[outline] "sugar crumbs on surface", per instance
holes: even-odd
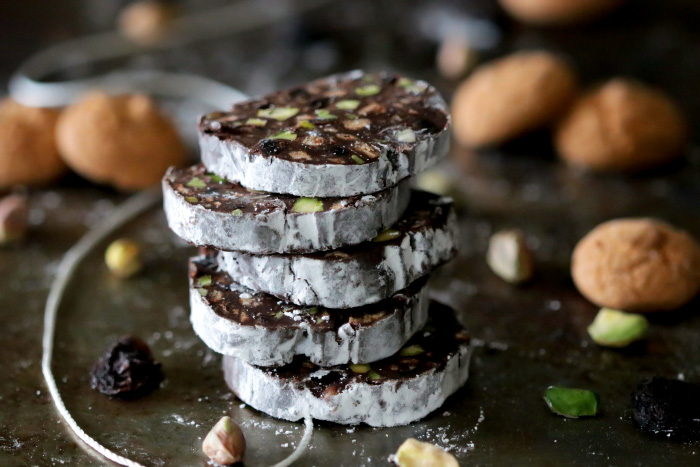
[[[426,429],[420,434],[416,436],[418,440],[426,441],[439,446],[447,451],[460,455],[471,452],[475,448],[475,444],[467,438],[477,432],[481,424],[485,419],[483,407],[479,408],[479,415],[473,428],[456,433],[452,432],[452,426],[448,423],[436,429],[430,428]]]

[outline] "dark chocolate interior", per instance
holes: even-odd
[[[290,195],[276,194],[247,189],[238,183],[229,181],[207,171],[201,163],[187,168],[173,168],[169,170],[165,177],[166,182],[178,193],[184,197],[190,204],[202,206],[212,211],[238,214],[251,213],[258,214],[272,212],[276,210],[291,211],[294,205],[300,198]],[[317,198],[321,203],[323,211],[351,207],[363,203],[362,199],[366,194],[345,198]],[[375,199],[389,196],[390,190],[384,190],[372,195]]]
[[[431,305],[429,320],[425,327],[410,339],[399,353],[379,361],[364,365],[340,365],[323,368],[311,362],[308,357],[298,356],[289,364],[280,367],[260,368],[262,371],[279,378],[293,381],[300,386],[308,388],[317,397],[325,398],[341,392],[349,385],[355,383],[381,384],[390,380],[402,382],[432,370],[439,371],[443,369],[450,358],[459,352],[460,347],[470,343],[471,337],[459,324],[454,317],[453,311],[447,306],[434,302]],[[325,374],[318,374],[311,376],[314,372],[326,370]]]
[[[445,109],[434,104],[437,91],[423,82],[383,72],[366,74],[360,73],[351,78],[346,75],[322,79],[235,105],[230,112],[215,112],[202,116],[199,130],[223,140],[234,140],[255,154],[310,164],[332,164],[347,165],[367,163],[377,159],[381,148],[386,149],[390,157],[411,148],[420,139],[446,131],[448,119]],[[275,118],[270,116],[276,109],[290,109],[287,119],[284,111]],[[280,138],[279,134],[286,134],[288,139]]]
[[[390,297],[377,303],[349,309],[331,309],[320,306],[314,307],[300,306],[285,302],[271,295],[261,292],[257,293],[238,284],[227,273],[218,271],[216,259],[210,256],[201,256],[190,259],[190,287],[195,287],[215,313],[221,317],[243,325],[282,328],[298,327],[304,322],[317,331],[334,330],[349,322],[353,327],[369,326],[395,313],[403,313],[409,302],[414,299],[427,282],[427,278],[421,278]]]

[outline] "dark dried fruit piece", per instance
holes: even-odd
[[[345,147],[341,146],[334,146],[331,150],[332,154],[336,156],[343,156],[347,154],[349,150]]]
[[[672,380],[656,376],[641,381],[632,395],[633,415],[634,420],[640,429],[651,433],[664,435],[679,440],[691,440],[700,439],[700,386],[677,380]]]
[[[145,395],[158,387],[163,379],[160,363],[155,362],[148,346],[143,340],[137,337],[127,336],[119,339],[98,361],[92,369],[91,378],[91,387],[108,396],[116,396],[126,399],[133,399]]]
[[[263,151],[266,155],[275,155],[280,153],[283,147],[283,146],[280,142],[269,139],[262,140],[261,146]]]

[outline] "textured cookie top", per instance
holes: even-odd
[[[331,309],[323,307],[306,307],[287,303],[271,295],[261,292],[257,293],[234,282],[228,274],[218,271],[216,259],[208,255],[190,259],[190,287],[196,288],[205,301],[217,315],[236,323],[247,326],[260,326],[272,329],[307,326],[316,331],[335,330],[348,323],[354,328],[369,326],[395,313],[403,313],[408,305],[426,284],[427,278],[419,279],[403,290],[380,302],[351,309]]]
[[[226,141],[233,141],[247,148],[251,154],[309,164],[361,165],[378,159],[383,146],[391,151],[402,152],[408,151],[424,139],[431,138],[445,131],[450,123],[444,101],[433,87],[422,81],[416,81],[396,74],[355,71],[322,79],[235,105],[230,112],[216,112],[205,115],[200,121],[200,131]]]
[[[443,370],[449,359],[460,353],[461,348],[468,346],[472,338],[457,322],[451,309],[434,301],[431,305],[429,320],[422,330],[415,334],[396,355],[369,364],[349,365],[341,365],[323,368],[313,363],[306,357],[296,357],[290,364],[279,367],[259,368],[272,376],[306,387],[317,397],[330,397],[343,391],[347,386],[358,383],[381,384],[390,381],[407,381],[429,372]]]
[[[370,195],[361,195],[344,198],[305,198],[288,195],[277,194],[248,189],[235,182],[232,182],[207,171],[201,163],[187,168],[170,168],[164,178],[165,183],[169,184],[173,190],[182,195],[187,202],[193,205],[200,205],[211,211],[241,215],[248,213],[263,214],[278,210],[291,213],[321,212],[359,206],[371,201],[375,201],[390,196],[390,191],[386,190]]]

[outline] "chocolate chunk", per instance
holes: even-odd
[[[152,354],[147,344],[138,337],[124,336],[106,352],[93,367],[91,375],[91,387],[108,396],[115,396],[126,399],[132,399],[140,397],[159,387],[163,379],[160,363],[154,361]]]
[[[274,140],[266,139],[261,142],[262,152],[268,155],[274,155],[278,154],[282,152],[283,146],[280,142]]]

